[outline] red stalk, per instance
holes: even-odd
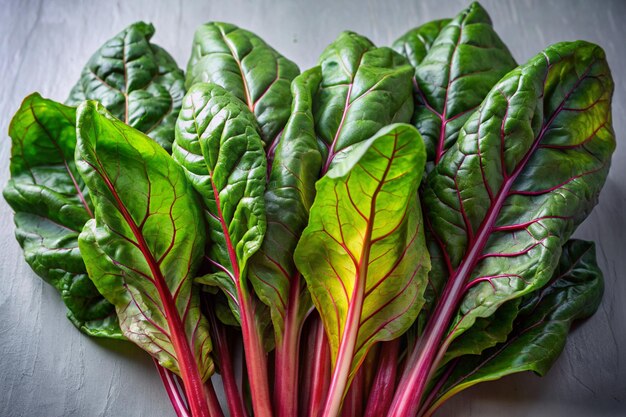
[[[214,312],[209,309],[208,314],[211,324],[212,329],[214,329],[213,336],[218,355],[220,375],[222,379],[223,384],[229,411],[231,417],[247,417],[247,413],[241,396],[238,388],[233,366],[231,352],[226,333],[225,327],[215,319]]]
[[[314,333],[314,351],[313,358],[310,381],[310,387],[308,407],[308,412],[306,415],[309,417],[318,417],[321,411],[321,407],[328,391],[330,371],[330,351],[324,328],[320,318],[317,315],[312,318],[315,320],[312,324],[312,330]]]
[[[395,387],[398,362],[398,357],[400,345],[400,339],[398,338],[388,342],[385,342],[382,346],[379,358],[379,364],[367,404],[365,417],[377,417],[386,415],[392,400]]]
[[[101,171],[87,162],[103,180],[110,191],[116,202],[119,210],[137,240],[137,245],[144,257],[151,271],[160,300],[163,304],[165,316],[170,330],[170,339],[174,348],[190,409],[193,417],[212,417],[204,396],[204,389],[193,351],[190,346],[185,330],[174,299],[158,263],[154,257],[138,226],[122,201],[116,189],[99,160]]]
[[[269,392],[267,366],[267,359],[260,332],[256,324],[255,315],[255,300],[249,292],[246,285],[245,279],[242,279],[238,261],[235,249],[230,238],[230,233],[222,212],[219,194],[213,181],[213,173],[211,173],[211,183],[218,214],[218,219],[221,225],[232,269],[231,277],[236,287],[240,314],[240,319],[246,364],[249,380],[251,399],[255,417],[272,417],[272,411]]]
[[[301,287],[300,282],[300,274],[296,273],[291,282],[289,296],[284,324],[284,331],[281,343],[277,344],[275,354],[275,371],[274,404],[276,411],[278,417],[293,417],[298,415],[298,395],[299,349],[302,326],[302,321],[298,316]]]
[[[177,417],[190,417],[188,408],[186,404],[186,400],[183,398],[185,394],[181,394],[176,383],[174,374],[167,369],[161,366],[155,358],[152,358],[169,398]]]
[[[346,417],[363,416],[363,403],[365,383],[365,367],[361,367],[357,372],[351,383],[345,398],[341,412],[341,417]]]
[[[209,378],[206,382],[204,386],[205,397],[206,399],[211,417],[224,417],[221,407],[213,386],[211,379]]]

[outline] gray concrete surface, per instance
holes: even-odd
[[[407,29],[431,19],[452,16],[469,4],[467,0],[343,1],[339,0],[195,1],[114,1],[0,0],[0,133],[0,186],[7,182],[10,142],[6,136],[9,120],[24,96],[36,90],[48,97],[63,101],[87,59],[101,43],[135,20],[153,21],[157,30],[154,41],[169,50],[183,67],[188,57],[193,31],[200,23],[211,20],[229,21],[256,32],[303,68],[313,65],[321,51],[341,30],[350,29],[368,36],[379,45],[388,44]],[[626,133],[626,25],[626,1],[508,0],[483,0],[497,30],[521,63],[549,44],[562,40],[587,39],[605,47],[616,83],[613,111],[619,146],[599,205],[575,235],[597,241],[599,260],[606,277],[606,298],[597,314],[574,331],[561,358],[545,379],[523,374],[468,390],[441,409],[439,416],[522,417],[626,417],[626,215],[626,147],[621,145]],[[4,200],[0,200],[0,417],[174,416],[149,358],[130,345],[90,340],[75,330],[64,316],[64,308],[54,290],[37,278],[24,261],[13,233],[12,213]]]

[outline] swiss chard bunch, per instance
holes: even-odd
[[[11,177],[3,195],[15,211],[16,236],[32,269],[60,292],[72,323],[87,335],[132,341],[152,356],[178,417],[224,416],[210,377],[220,374],[229,414],[235,417],[431,416],[446,399],[470,386],[521,371],[547,372],[562,350],[572,322],[595,313],[604,288],[593,243],[569,239],[597,202],[615,145],[611,119],[612,79],[602,48],[583,41],[558,43],[519,66],[494,30],[485,9],[475,3],[454,18],[430,22],[407,32],[390,47],[378,47],[361,35],[344,31],[321,55],[319,65],[304,72],[254,34],[227,23],[207,23],[196,31],[186,75],[163,49],[152,43],[153,26],[136,22],[109,41],[91,57],[65,105],[33,94],[25,99],[9,127],[12,142]],[[242,343],[246,376],[242,382],[234,373],[233,347]]]

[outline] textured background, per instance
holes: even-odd
[[[314,65],[322,49],[345,28],[360,32],[381,46],[389,43],[408,29],[435,18],[452,17],[468,4],[467,0],[342,1],[338,0],[198,1],[119,1],[93,2],[0,0],[0,133],[6,135],[10,118],[25,95],[37,90],[47,97],[63,101],[93,50],[134,20],[154,22],[157,32],[153,40],[172,53],[182,67],[187,63],[193,32],[200,23],[210,20],[228,21],[254,31],[303,68]],[[564,40],[584,39],[601,44],[606,51],[616,83],[613,108],[614,124],[619,143],[611,171],[598,206],[575,235],[597,241],[599,261],[606,278],[605,300],[596,315],[574,331],[562,356],[543,380],[527,373],[471,389],[452,400],[440,411],[439,416],[521,417],[526,416],[611,417],[626,416],[626,215],[626,148],[621,144],[626,130],[626,25],[626,0],[567,1],[482,0],[501,36],[521,63],[551,43]],[[25,263],[13,233],[12,213],[4,200],[0,200],[0,417],[174,416],[149,358],[130,345],[92,340],[79,333],[64,317],[64,308],[54,290],[38,279]],[[10,148],[8,136],[0,141],[0,187],[7,183]]]

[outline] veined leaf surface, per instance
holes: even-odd
[[[205,226],[197,197],[182,170],[160,146],[145,135],[116,119],[99,103],[88,101],[78,108],[77,131],[76,166],[89,189],[95,210],[95,218],[88,221],[79,238],[79,244],[89,275],[99,290],[116,308],[121,327],[126,337],[154,356],[163,366],[182,375],[186,388],[190,389],[187,378],[194,374],[206,381],[214,368],[210,356],[211,346],[206,319],[201,315],[198,292],[192,292],[192,280],[204,250]]]
[[[598,46],[581,41],[556,44],[510,73],[497,84],[462,129],[458,141],[429,176],[422,196],[435,234],[445,249],[446,262],[451,269],[450,279],[462,287],[460,294],[467,293],[451,331],[452,338],[471,326],[477,317],[488,317],[503,303],[543,286],[551,276],[563,245],[576,227],[592,209],[606,177],[615,143],[611,122],[610,106],[613,84],[603,51]]]
[[[75,107],[85,100],[98,100],[117,118],[148,135],[169,152],[174,138],[174,127],[184,93],[184,74],[170,55],[160,47],[150,42],[155,31],[153,25],[140,22],[131,25],[107,42],[91,57],[82,71],[80,79],[72,90],[66,103]]]
[[[417,193],[425,161],[424,147],[418,132],[410,125],[396,124],[383,129],[373,137],[337,155],[334,167],[317,184],[317,193],[308,224],[295,251],[295,262],[306,279],[314,303],[320,314],[328,336],[335,375],[332,380],[342,380],[337,385],[342,393],[372,345],[378,341],[390,340],[402,334],[414,321],[423,303],[422,295],[430,264],[424,241],[421,213]]]
[[[353,32],[344,32],[324,50],[320,58],[319,63],[322,69],[322,81],[314,102],[314,115],[317,135],[326,145],[324,151],[326,160],[322,169],[323,174],[330,168],[333,159],[336,154],[347,147],[370,138],[383,127],[396,122],[409,122],[413,109],[413,101],[411,93],[411,80],[413,69],[401,55],[386,47],[376,48],[368,39]]]
[[[512,332],[506,341],[478,355],[464,356],[458,360],[425,416],[431,415],[439,405],[455,394],[478,383],[499,379],[504,376],[525,371],[532,371],[543,376],[562,352],[573,321],[586,318],[592,315],[600,304],[604,288],[602,274],[596,262],[594,243],[578,240],[571,240],[564,246],[558,265],[550,283],[542,289],[531,294],[524,299]]]
[[[476,2],[443,27],[425,56],[415,68],[414,84],[416,95],[415,112],[412,121],[425,139],[428,159],[437,164],[456,140],[460,129],[480,104],[496,82],[516,66],[515,61],[506,47],[494,30],[487,12]],[[413,59],[410,53],[406,58]]]
[[[187,89],[199,82],[211,82],[223,87],[243,102],[255,116],[258,121],[268,151],[273,151],[290,114],[291,103],[290,82],[300,73],[297,65],[280,54],[255,34],[228,23],[211,22],[202,25],[197,29],[194,37],[191,56],[187,67],[186,82]]]
[[[3,193],[6,200],[15,211],[16,237],[24,252],[25,259],[35,272],[59,291],[67,309],[67,316],[80,330],[92,336],[123,338],[118,325],[114,307],[102,297],[89,278],[78,247],[78,236],[83,226],[93,215],[93,208],[86,187],[74,164],[74,153],[76,144],[75,109],[44,98],[35,93],[26,98],[12,120],[9,131],[12,141],[11,178]]]
[[[396,40],[392,45],[392,49],[407,58],[409,62],[413,67],[417,67],[425,57],[435,41],[441,30],[449,24],[452,19],[441,19],[428,22],[420,26],[410,30]]]
[[[253,258],[250,267],[250,275],[254,277],[255,291],[262,301],[270,307],[278,344],[282,337],[287,306],[289,302],[291,283],[300,286],[299,273],[293,262],[293,254],[301,234],[308,222],[310,208],[315,197],[315,186],[323,162],[315,133],[312,107],[313,97],[318,88],[321,78],[321,72],[318,66],[299,75],[292,83],[293,102],[291,115],[286,125],[276,151],[265,195],[267,230],[262,247]],[[311,305],[306,290],[302,286],[301,295],[292,300],[300,304],[298,321],[303,320],[305,313]]]
[[[423,187],[422,198],[433,239],[439,246],[448,275],[444,288],[419,341],[407,360],[407,366],[389,412],[392,417],[417,412],[427,381],[439,365],[452,341],[474,325],[477,318],[490,316],[503,304],[541,288],[552,276],[563,245],[594,206],[606,177],[615,145],[610,108],[613,84],[604,53],[597,45],[580,41],[555,44],[509,73],[494,86],[478,109],[463,126],[457,141],[428,176]]]

